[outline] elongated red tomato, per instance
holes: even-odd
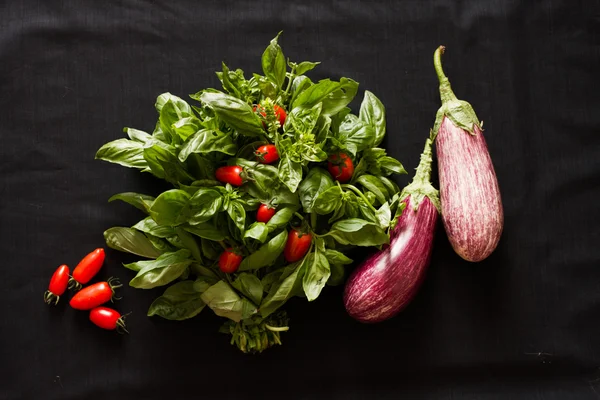
[[[239,166],[224,166],[216,169],[215,175],[217,180],[223,183],[228,183],[232,185],[237,187],[241,186],[244,182],[243,176],[243,169]]]
[[[273,108],[278,120],[280,124],[280,126],[283,126],[286,120],[287,116],[287,115],[284,109],[278,105],[274,105]],[[253,109],[256,113],[257,108],[259,110],[260,114],[264,117],[266,117],[266,113],[262,106],[258,105],[260,106],[254,106]],[[263,126],[266,128],[264,121],[263,122]]]
[[[291,263],[298,261],[304,257],[308,251],[310,247],[312,240],[312,235],[309,233],[303,233],[297,230],[293,229],[288,233],[288,238],[285,245],[284,254],[285,260]]]
[[[270,164],[275,162],[280,159],[276,146],[272,144],[267,144],[269,145],[264,145],[259,147],[255,152],[256,157],[257,161],[258,161],[264,164]]]
[[[258,209],[257,212],[256,220],[259,222],[267,223],[273,216],[277,211],[277,209],[275,208],[271,208],[269,205],[265,204],[261,204]]]
[[[113,301],[113,299],[121,299],[114,297],[115,289],[122,286],[116,278],[111,278],[104,282],[100,282],[89,286],[81,290],[71,299],[70,304],[72,308],[80,310],[89,310],[99,306],[109,301]]]
[[[69,267],[66,265],[60,265],[57,269],[52,276],[48,289],[44,295],[44,300],[47,304],[51,304],[53,301],[57,304],[61,295],[63,295],[67,288],[69,280]]]
[[[105,259],[105,252],[103,248],[98,248],[87,255],[80,261],[73,271],[72,277],[69,282],[69,287],[79,291],[82,285],[86,284],[98,273],[102,266]]]
[[[228,274],[233,273],[237,271],[243,259],[241,255],[237,254],[233,248],[228,248],[220,255],[219,260],[219,267],[221,271]]]
[[[354,171],[354,166],[352,161],[349,156],[345,153],[339,153],[330,155],[328,161],[328,170],[332,177],[341,183],[345,183],[351,180]]]
[[[125,326],[125,315],[121,315],[118,311],[107,307],[96,307],[91,310],[89,315],[90,321],[100,328],[108,330],[116,330],[120,333],[128,333]]]

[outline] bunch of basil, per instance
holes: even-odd
[[[143,289],[171,285],[150,306],[148,313],[176,321],[194,317],[207,306],[220,316],[229,318],[222,330],[232,335],[232,342],[245,352],[259,352],[280,342],[280,332],[287,330],[287,317],[280,307],[293,296],[306,297],[308,301],[316,300],[325,284],[341,284],[344,279],[344,266],[353,262],[341,252],[353,246],[379,246],[389,241],[389,230],[401,211],[397,204],[398,186],[386,176],[405,173],[401,164],[379,147],[385,133],[385,113],[383,105],[372,93],[366,92],[357,117],[347,106],[357,94],[358,83],[350,79],[311,81],[305,74],[319,63],[286,61],[276,36],[262,55],[263,75],[255,74],[248,80],[240,69],[232,71],[224,64],[217,74],[224,90],[207,89],[190,96],[200,104],[195,106],[169,93],[160,94],[155,105],[159,117],[152,134],[125,127],[129,139],[120,139],[107,143],[98,150],[96,158],[147,172],[172,184],[174,188],[154,196],[129,192],[115,195],[108,201],[121,200],[142,210],[147,216],[132,227],[112,227],[103,234],[109,247],[149,259],[124,265],[137,273],[129,285]],[[311,249],[302,260],[287,266],[282,254],[290,225],[303,223],[313,236]],[[336,183],[324,168],[329,154],[341,152],[350,154],[356,166],[351,182],[345,184]],[[222,274],[216,263],[224,244],[244,247],[245,257],[236,274]],[[238,189],[215,180],[215,168],[226,164],[242,166],[249,180]],[[253,151],[264,143],[275,143],[281,158],[275,166],[257,163]],[[256,222],[253,213],[262,202],[276,206],[278,211],[268,223]],[[280,128],[273,108],[275,103],[289,112],[284,126]],[[252,109],[255,104],[261,104],[264,116]]]

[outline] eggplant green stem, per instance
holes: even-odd
[[[426,141],[424,149],[420,157],[420,162],[418,166],[414,177],[412,182],[417,182],[423,184],[431,184],[432,160],[432,156],[433,132],[430,137]]]
[[[445,46],[441,45],[436,50],[434,53],[434,66],[440,85],[439,87],[441,100],[443,104],[449,101],[457,99],[451,88],[451,85],[443,70],[442,65],[441,57],[445,50]]]

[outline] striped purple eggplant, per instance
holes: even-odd
[[[440,185],[442,220],[449,240],[456,253],[467,261],[478,262],[488,257],[497,247],[503,228],[503,210],[498,182],[482,130],[482,125],[470,104],[456,98],[451,88],[450,83],[442,69],[441,58],[445,48],[441,45],[434,54],[434,65],[440,84],[440,94],[442,105],[437,114],[434,129],[436,136],[436,147]]]
[[[423,280],[430,261],[435,230],[439,209],[439,193],[430,183],[432,155],[432,139],[428,138],[417,171],[411,184],[404,189],[398,199],[401,205],[405,206],[390,234],[390,246],[374,254],[356,268],[346,283],[344,295],[344,304],[349,315],[360,322],[369,323],[381,322],[394,316],[407,306],[416,294]]]

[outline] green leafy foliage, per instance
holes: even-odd
[[[191,95],[194,105],[170,93],[159,94],[155,103],[157,117],[152,134],[133,128],[125,128],[126,137],[108,142],[97,151],[96,158],[146,172],[171,184],[170,188],[154,196],[130,192],[115,194],[109,201],[121,200],[143,211],[143,218],[132,227],[113,227],[104,233],[108,247],[146,258],[123,265],[133,274],[129,285],[143,290],[167,285],[165,292],[149,306],[148,315],[173,320],[190,319],[206,308],[228,320],[222,330],[231,335],[232,343],[245,352],[258,352],[281,342],[280,333],[287,330],[287,317],[281,308],[294,295],[314,302],[326,285],[341,285],[345,278],[344,266],[353,263],[343,252],[353,246],[379,246],[389,241],[388,232],[402,209],[398,186],[388,176],[406,172],[401,164],[378,147],[386,134],[385,107],[373,93],[366,90],[357,116],[348,106],[358,93],[358,83],[350,78],[311,80],[307,75],[319,62],[286,60],[277,35],[268,45],[261,57],[262,74],[244,75],[244,71],[222,64],[216,74],[222,89],[203,89]],[[290,228],[311,233],[312,240],[307,254],[298,262],[288,263],[284,254]],[[349,183],[336,182],[327,170],[328,156],[340,152],[348,153],[356,169]],[[241,166],[243,183],[237,187],[217,181],[216,170],[225,165]],[[236,273],[226,274],[219,269],[220,254],[230,247],[243,257]],[[279,158],[268,165],[254,154],[264,144],[275,144]],[[261,203],[275,208],[277,212],[266,222],[257,222],[256,211]]]

